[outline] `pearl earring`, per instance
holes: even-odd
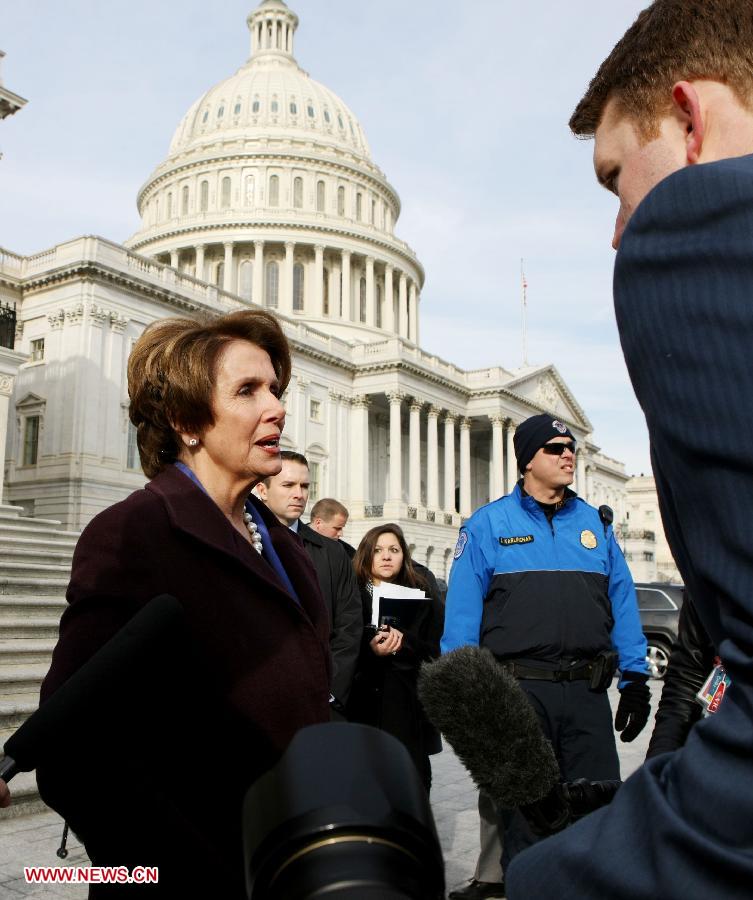
[[[189,447],[195,447],[197,446],[199,442],[197,438],[190,438],[188,442]]]

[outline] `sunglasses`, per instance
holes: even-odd
[[[555,443],[550,443],[544,444],[541,448],[547,455],[561,456],[566,449],[575,455],[576,450],[576,446],[574,442],[561,443],[557,442]]]

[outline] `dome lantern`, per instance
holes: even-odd
[[[247,19],[247,24],[251,33],[251,58],[274,55],[293,58],[293,37],[299,21],[297,15],[289,9],[283,0],[263,0],[259,7],[250,14]]]

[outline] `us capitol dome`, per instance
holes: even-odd
[[[393,234],[401,207],[398,195],[373,160],[362,128],[350,108],[334,93],[311,78],[296,62],[292,48],[299,17],[281,0],[266,0],[246,19],[251,38],[251,57],[236,73],[208,90],[191,106],[174,133],[166,160],[157,167],[139,192],[137,202],[143,225],[126,243],[129,248],[217,286],[248,301],[271,308],[347,340],[367,342],[392,334],[418,344],[418,305],[425,272],[411,248]]]

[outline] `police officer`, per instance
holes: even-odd
[[[568,488],[574,479],[575,438],[565,424],[543,413],[527,419],[517,427],[513,444],[522,478],[512,493],[479,509],[460,530],[449,583],[442,653],[467,644],[486,646],[519,681],[537,713],[545,734],[551,740],[564,779],[619,779],[619,764],[606,691],[618,666],[620,699],[614,723],[623,741],[632,741],[646,725],[650,709],[645,659],[646,643],[640,624],[633,581],[613,533],[610,508],[594,509]],[[535,839],[518,815],[505,835],[505,858],[509,858]]]

